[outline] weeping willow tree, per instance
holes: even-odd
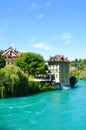
[[[23,71],[21,71],[19,67],[13,66],[6,66],[6,67],[0,70],[0,96],[1,98],[12,97],[17,97],[24,96],[28,95],[28,79],[27,75],[25,75]]]
[[[53,86],[49,84],[41,84],[40,82],[36,82],[28,80],[28,77],[19,67],[15,66],[5,66],[4,68],[0,69],[0,98],[5,98],[14,97],[18,97],[31,95],[36,93],[45,91],[54,90],[54,86]]]

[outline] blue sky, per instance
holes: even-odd
[[[63,55],[71,60],[73,60],[76,58],[86,58],[86,47],[85,49],[86,43],[86,0],[0,0],[0,49],[4,50],[11,46],[22,52],[30,51],[31,52],[39,53],[45,58],[43,59],[48,59],[50,55],[51,56],[58,54]]]

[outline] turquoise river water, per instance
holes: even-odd
[[[82,81],[84,80],[80,81],[79,81],[77,85],[78,87],[74,89],[65,90],[61,90],[48,92],[41,93],[33,96],[19,98],[1,99],[0,100],[0,130],[86,130],[86,81]]]

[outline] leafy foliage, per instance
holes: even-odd
[[[37,82],[29,81],[29,91],[31,94],[41,92],[48,91],[55,90],[54,86],[48,83],[43,83]]]
[[[36,93],[44,91],[53,90],[54,88],[55,87],[49,84],[42,84],[39,82],[30,81],[28,77],[19,67],[15,66],[5,66],[5,68],[2,68],[0,71],[0,98],[3,98],[16,97],[31,95]],[[33,77],[32,78],[33,80]]]
[[[28,72],[28,73],[33,75],[38,74],[42,74],[46,73],[47,65],[46,67],[45,62],[42,56],[39,54],[34,53],[30,52],[26,52],[26,53],[21,54],[17,60],[16,58],[15,64],[20,67],[20,68],[26,72]]]
[[[24,72],[20,70],[21,69],[15,66],[6,66],[6,67],[0,70],[0,97],[4,98],[7,97],[18,97],[28,95],[28,78],[24,73]]]
[[[0,54],[0,69],[4,67],[6,64],[5,58],[3,57],[1,51]]]
[[[54,90],[55,89],[54,86],[47,83],[43,84],[42,86],[41,83],[39,87],[41,92],[46,91]]]
[[[72,68],[72,70],[70,70],[70,76],[74,76],[78,79],[86,79],[86,59],[78,59],[80,60],[76,59],[74,60],[76,61],[72,61],[70,65],[70,68]],[[74,69],[73,70],[73,68],[74,68]]]

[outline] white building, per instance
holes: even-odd
[[[50,57],[48,60],[48,69],[51,74],[52,80],[53,80],[57,83],[60,83],[65,85],[69,84],[69,66],[70,60],[69,62],[68,58],[64,58],[63,54],[62,56],[58,55],[57,55]]]

